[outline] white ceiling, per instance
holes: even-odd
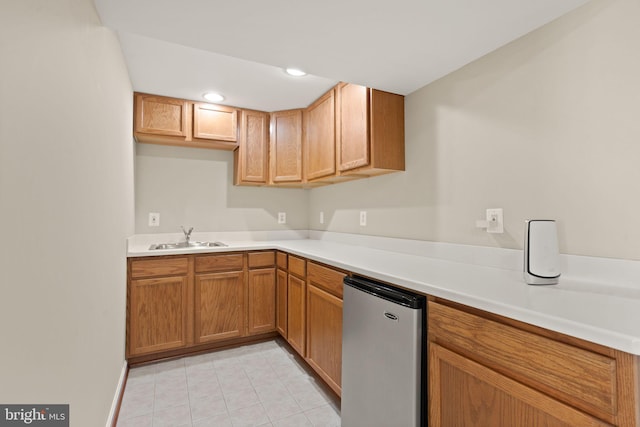
[[[305,107],[338,81],[347,81],[406,95],[587,2],[583,0],[343,0],[179,0],[95,0],[97,9],[104,24],[118,32],[134,89],[138,91],[197,100],[207,91],[218,91],[226,96],[225,104],[268,111]],[[282,71],[283,66],[300,68],[311,74],[300,78],[289,77]]]

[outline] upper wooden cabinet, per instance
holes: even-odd
[[[202,103],[193,103],[193,138],[197,139],[201,139],[236,142],[237,138],[237,110],[229,107],[218,105]]]
[[[303,178],[302,171],[302,109],[296,109],[271,113],[270,168],[271,182],[275,184],[301,183]]]
[[[254,142],[246,145],[243,139],[249,141],[251,137],[241,123],[240,145],[236,158],[236,174],[235,183],[241,185],[272,185],[307,188],[398,171],[405,170],[404,133],[404,97],[354,84],[340,83],[303,110],[290,110],[271,113],[269,153],[265,150],[260,138],[254,136]],[[265,168],[268,158],[269,178],[265,179]],[[248,174],[249,169],[257,172]]]
[[[336,117],[335,112],[335,90],[332,89],[312,104],[305,110],[304,119],[305,130],[304,163],[306,174],[306,179],[311,181],[316,179],[334,175],[336,174],[336,144],[335,121]]]
[[[237,147],[237,139],[238,123],[237,112],[236,108],[140,93],[134,93],[134,136],[138,142],[172,145],[233,150]]]
[[[183,100],[152,95],[135,93],[135,117],[134,122],[136,134],[147,135],[155,135],[175,137],[187,137],[187,132],[189,115],[187,102]]]
[[[337,86],[337,150],[339,170],[340,175],[355,174],[369,176],[404,170],[405,166],[404,139],[404,96],[393,94],[348,83],[342,83]]]
[[[134,93],[134,136],[138,142],[205,148],[234,150],[234,185],[298,187],[307,188],[397,171],[405,170],[404,135],[404,97],[354,84],[340,83],[304,109],[296,109],[269,113],[140,93]]]
[[[339,127],[338,131],[339,141],[339,167],[341,172],[369,165],[370,161],[369,136],[369,89],[363,86],[351,84],[338,85],[339,101]]]
[[[240,125],[238,148],[234,153],[235,169],[234,184],[239,185],[266,185],[269,180],[269,128],[270,118],[269,113],[247,110],[241,110]]]

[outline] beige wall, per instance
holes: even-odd
[[[301,189],[269,188],[233,186],[233,153],[229,151],[187,148],[146,144],[136,144],[135,176],[136,208],[136,234],[179,232],[181,225],[194,227],[195,231],[242,231],[300,229],[308,229],[308,192]],[[148,216],[150,212],[160,213],[160,227],[148,227]],[[277,212],[286,212],[288,222],[284,225],[277,224]]]
[[[71,426],[105,426],[124,360],[126,276],[125,238],[133,232],[133,162],[131,86],[116,36],[100,25],[91,0],[9,0],[0,2],[0,218],[3,238],[0,247],[0,403],[70,403]]]
[[[310,228],[509,248],[522,248],[524,220],[528,218],[550,218],[558,220],[561,249],[563,253],[634,259],[640,259],[640,56],[640,3],[636,0],[596,0],[546,26],[409,95],[406,99],[407,172],[311,190],[310,205]],[[476,219],[482,219],[485,208],[504,208],[506,230],[503,235],[488,234],[474,227]],[[358,226],[358,210],[368,210],[368,227]],[[325,211],[326,224],[319,224],[318,213]]]

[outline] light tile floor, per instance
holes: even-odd
[[[285,343],[278,339],[270,341],[138,367],[130,370],[120,411],[117,427],[228,427],[246,426],[277,427],[340,427],[340,415],[336,400],[308,371],[303,362],[299,362]]]

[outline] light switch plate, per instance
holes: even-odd
[[[367,212],[365,211],[360,211],[360,217],[359,222],[360,226],[366,226],[367,224]]]

